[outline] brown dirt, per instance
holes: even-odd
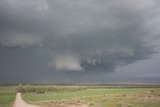
[[[50,102],[46,102],[43,104],[45,107],[49,106],[56,107],[92,107],[94,106],[89,106],[89,105],[76,102],[72,103],[74,102],[71,102],[60,101],[56,102],[58,101],[54,102],[56,101],[52,101]]]
[[[62,106],[67,107],[91,107],[91,106],[84,104],[69,104],[65,103],[67,104],[61,104]]]
[[[14,103],[13,107],[39,107],[41,106],[32,105],[27,103],[22,99],[21,94],[22,93],[17,93],[15,102]]]

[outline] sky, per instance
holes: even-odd
[[[160,8],[160,0],[0,0],[0,84],[21,83],[50,84],[74,84],[91,83],[95,84],[102,83],[139,83],[160,84]]]

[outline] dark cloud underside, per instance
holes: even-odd
[[[151,56],[155,54],[155,52],[159,52],[159,43],[160,39],[159,32],[159,5],[159,1],[157,0],[105,0],[98,1],[98,0],[41,0],[0,0],[0,65],[1,81],[6,81],[6,77],[13,78],[14,82],[21,81],[31,81],[29,82],[37,81],[44,82],[55,81],[59,80],[58,76],[69,82],[72,81],[81,81],[79,75],[83,75],[85,81],[91,80],[98,74],[107,74],[112,72],[116,74],[117,69],[126,65],[135,63],[135,62],[148,59]],[[23,74],[28,75],[26,78],[32,78],[30,79],[22,79],[16,75],[21,74],[24,78]],[[28,76],[32,74],[32,77]],[[87,76],[91,74],[93,76]],[[41,81],[40,78],[44,78]],[[69,79],[71,77],[74,79]]]

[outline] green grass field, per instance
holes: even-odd
[[[0,107],[12,107],[15,97],[16,93],[15,92],[15,87],[13,86],[0,86]]]
[[[65,104],[69,104],[73,105],[78,104],[85,104],[89,105],[93,107],[160,107],[160,90],[159,86],[156,88],[151,87],[147,88],[142,88],[143,86],[138,87],[138,88],[127,86],[123,87],[115,86],[86,86],[66,86],[60,85],[62,86],[48,85],[49,86],[43,85],[22,85],[18,86],[0,86],[0,107],[12,107],[15,99],[16,92],[22,91],[22,98],[27,102],[33,104],[39,104],[48,107],[66,107]]]
[[[160,107],[160,89],[152,88],[137,88],[125,89],[126,88],[119,89],[107,89],[99,88],[101,89],[95,88],[97,89],[89,89],[81,90],[77,92],[70,92],[52,93],[47,93],[47,92],[42,94],[28,93],[24,93],[23,95],[23,99],[28,102],[30,103],[46,105],[50,107],[59,107],[58,103],[59,104],[66,103],[70,103],[74,104],[81,103],[85,104],[92,105],[95,107]]]

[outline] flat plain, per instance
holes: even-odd
[[[141,86],[135,87],[137,86],[131,87],[125,86],[121,87],[117,86],[116,87],[112,86],[74,86],[56,85],[58,86],[52,85],[22,85],[18,86],[6,86],[0,87],[0,107],[12,107],[13,104],[15,99],[16,92],[21,92],[23,100],[27,102],[27,103],[40,105],[44,107],[73,107],[71,106],[78,107],[83,107],[85,104],[85,107],[160,107],[160,90],[159,86],[153,86],[145,87]]]
[[[0,107],[12,107],[15,97],[16,93],[15,92],[16,87],[14,86],[0,86]]]

